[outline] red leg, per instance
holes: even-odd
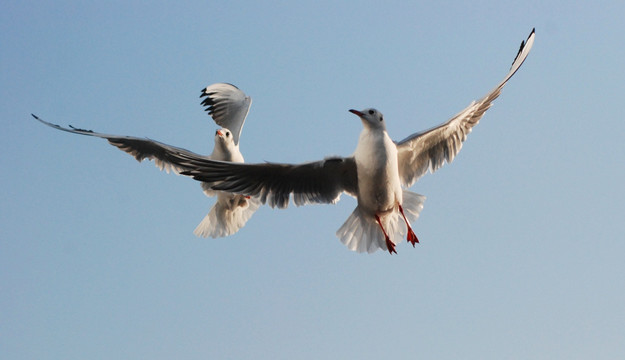
[[[419,243],[419,241],[407,220],[403,210],[402,206],[398,204],[399,209],[402,216],[407,226],[408,232],[407,237],[407,241],[411,243],[414,248],[416,243]]]
[[[394,253],[397,254],[396,250],[395,249],[395,244],[391,242],[389,237],[381,223],[379,216],[376,213],[375,217],[385,237],[385,239],[387,247],[388,250],[391,255]]]

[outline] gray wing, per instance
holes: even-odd
[[[481,99],[473,102],[466,108],[442,125],[421,133],[416,133],[397,143],[400,178],[404,186],[410,186],[419,178],[425,174],[428,170],[433,173],[441,167],[446,162],[450,163],[461,149],[463,142],[471,131],[472,127],[476,125],[498,96],[506,83],[520,67],[528,55],[534,42],[535,30],[533,29],[526,41],[523,41],[508,74],[496,87]]]
[[[98,133],[93,131],[75,128],[70,125],[70,128],[65,128],[58,125],[47,122],[31,113],[31,115],[37,120],[46,125],[56,129],[76,134],[98,137],[108,140],[110,144],[131,155],[140,162],[145,159],[153,160],[157,167],[168,172],[173,171],[176,173],[192,169],[179,162],[181,157],[189,158],[204,159],[208,157],[199,155],[184,149],[172,146],[145,138],[140,138],[128,136],[121,136]]]
[[[218,83],[207,86],[202,92],[199,98],[206,97],[202,102],[209,114],[218,125],[228,129],[232,132],[235,145],[239,144],[240,134],[251,105],[252,99],[234,85],[226,83]]]
[[[178,162],[194,169],[180,173],[202,182],[211,183],[214,190],[218,190],[258,197],[262,203],[267,203],[272,207],[287,208],[292,193],[294,203],[298,206],[313,203],[336,203],[343,191],[355,197],[357,193],[357,182],[356,165],[353,158],[330,158],[320,161],[295,165],[270,163],[260,164],[250,164],[223,162],[205,159],[197,160],[181,154]]]

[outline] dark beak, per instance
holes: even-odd
[[[348,111],[360,117],[362,117],[364,114],[361,112],[357,110],[351,109]]]

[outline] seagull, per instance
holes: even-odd
[[[320,161],[298,164],[265,163],[261,164],[239,164],[201,159],[185,154],[171,154],[174,162],[190,169],[180,173],[213,185],[212,189],[257,197],[272,207],[287,208],[291,198],[296,206],[312,203],[336,203],[343,192],[357,198],[357,206],[335,235],[352,251],[372,253],[381,248],[391,254],[396,253],[396,245],[405,237],[414,247],[419,241],[409,223],[418,217],[426,197],[404,189],[411,186],[428,171],[432,173],[439,169],[445,162],[450,163],[460,150],[468,134],[500,94],[502,89],[524,62],[534,43],[535,29],[522,43],[508,73],[496,87],[443,124],[426,131],[413,134],[398,142],[394,142],[387,133],[385,120],[381,112],[373,108],[361,110],[348,110],[360,118],[363,126],[354,154],[348,157],[330,157]]]
[[[527,57],[534,43],[535,31],[533,29],[527,39],[523,41],[508,73],[499,84],[479,100],[472,102],[463,110],[443,124],[426,131],[413,134],[398,142],[394,142],[387,133],[385,120],[381,112],[373,108],[349,111],[359,117],[363,125],[356,149],[352,155],[347,157],[328,157],[320,161],[297,164],[263,163],[251,164],[223,161],[196,154],[184,149],[151,140],[105,135],[75,128],[68,129],[37,119],[50,126],[66,131],[105,138],[112,144],[129,153],[140,161],[146,158],[154,160],[157,166],[174,168],[179,174],[191,177],[203,183],[203,188],[243,196],[247,199],[255,199],[274,208],[286,208],[291,201],[297,206],[309,204],[336,203],[343,192],[357,199],[357,206],[336,233],[341,242],[353,251],[372,253],[380,249],[397,254],[396,247],[405,237],[414,247],[419,241],[410,224],[417,219],[425,201],[425,196],[406,190],[428,172],[433,173],[446,163],[451,163],[460,150],[467,136],[500,94],[507,81],[515,74]]]
[[[244,159],[239,149],[239,141],[242,129],[253,99],[234,85],[226,83],[215,83],[202,89],[200,98],[204,98],[202,104],[218,126],[223,127],[215,131],[213,152],[206,158],[183,149],[170,146],[153,140],[128,136],[109,135],[72,127],[66,128],[45,121],[33,114],[30,114],[40,122],[56,129],[72,133],[98,137],[106,139],[113,145],[133,156],[140,162],[145,159],[154,160],[157,167],[168,172],[172,171],[178,174],[189,169],[172,162],[167,154],[171,152],[175,153],[188,154],[206,159],[231,162],[243,163]],[[243,195],[230,193],[211,189],[210,184],[202,183],[202,189],[207,196],[217,196],[216,202],[193,232],[197,236],[214,238],[228,236],[233,234],[243,227],[260,205],[259,200]]]
[[[239,149],[240,134],[251,105],[252,99],[234,85],[227,83],[216,83],[205,88],[200,96],[205,98],[202,102],[206,110],[216,123],[224,128],[215,131],[215,147],[208,159],[232,162],[243,163],[244,159]],[[261,202],[248,196],[212,190],[210,184],[202,183],[202,188],[207,196],[217,196],[217,201],[206,216],[194,230],[195,235],[203,237],[209,236],[213,238],[229,236],[240,230],[259,207]]]

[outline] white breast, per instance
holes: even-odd
[[[361,135],[354,155],[357,165],[359,192],[358,201],[361,208],[373,214],[380,214],[392,209],[397,202],[401,202],[401,191],[397,163],[397,150],[395,145],[385,131],[364,129]]]

